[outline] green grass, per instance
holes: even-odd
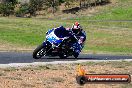
[[[45,38],[45,32],[50,28],[59,26],[61,24],[66,26],[70,26],[70,24],[74,23],[71,21],[63,20],[63,23],[62,20],[56,21],[58,20],[45,20],[39,19],[15,18],[0,18],[0,41],[6,41],[13,44],[25,46],[36,46],[42,43]],[[87,34],[87,39],[85,44],[84,51],[96,51],[101,52],[99,51],[113,52],[130,53],[132,53],[132,45],[131,47],[132,39],[131,41],[132,35],[132,31],[128,29],[122,29],[118,28],[112,29],[109,30],[107,27],[103,29],[102,28],[97,26],[93,27],[95,24],[90,24],[86,22],[83,22],[82,24]]]
[[[92,16],[83,16],[75,18],[71,18],[70,20],[77,20],[82,22],[86,22],[86,20],[88,24],[89,23],[88,25],[92,25],[94,24],[99,27],[103,26],[108,27],[117,27],[128,28],[132,29],[132,7],[131,3],[132,5],[132,1],[130,0],[124,0],[126,1],[122,0],[116,0],[117,4],[106,6],[104,7],[96,13],[92,14]],[[121,20],[121,22],[116,22],[116,21],[120,20],[119,21]],[[95,21],[91,21],[93,20],[97,20],[97,22]],[[131,21],[131,22],[125,22],[127,21]],[[108,21],[110,20],[111,22]]]
[[[84,16],[76,18],[77,19],[74,18],[66,20],[51,20],[32,18],[16,18],[8,17],[10,18],[1,17],[0,20],[0,42],[5,41],[12,44],[22,46],[22,47],[29,46],[33,47],[38,45],[42,43],[43,42],[45,38],[45,34],[47,30],[53,28],[53,27],[57,27],[61,25],[63,25],[66,27],[71,27],[71,26],[75,21],[79,21],[82,25],[85,30],[87,35],[87,39],[85,44],[84,51],[85,52],[87,53],[87,51],[92,52],[110,52],[117,53],[115,52],[126,54],[132,54],[132,22],[116,22],[110,21],[112,22],[106,21],[100,21],[94,22],[96,21],[89,21],[92,20],[132,20],[132,12],[131,3],[130,5],[128,4],[132,1],[128,0],[125,2],[121,0],[118,0],[118,4],[114,6],[108,6],[103,9],[101,13],[98,13],[92,16]]]
[[[15,18],[0,18],[0,40],[5,40],[12,43],[16,44],[29,45],[33,46],[34,45],[40,44],[45,38],[45,34],[47,30],[53,27],[56,27],[62,24],[60,23],[54,23],[54,21],[44,20],[27,19]]]
[[[85,21],[85,19],[92,20],[132,20],[131,15],[132,17],[132,8],[130,7],[123,7],[125,8],[121,7],[119,7],[115,8],[109,9],[111,10],[103,13],[95,15],[97,16],[87,17],[83,17],[79,19],[82,20],[84,19]]]

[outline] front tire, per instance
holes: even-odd
[[[44,56],[45,49],[44,48],[42,43],[41,45],[40,45],[34,50],[33,55],[34,60],[35,59],[39,59],[43,56]]]

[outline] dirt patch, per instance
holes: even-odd
[[[78,64],[60,64],[56,65],[49,65],[33,67],[21,68],[12,68],[0,69],[0,79],[1,83],[0,84],[0,88],[112,88],[123,88],[130,87],[132,84],[132,83],[130,84],[86,84],[83,86],[77,85],[75,77],[76,77]],[[124,62],[99,62],[97,63],[93,62],[83,63],[83,68],[85,68],[87,73],[98,74],[110,74],[114,73],[116,74],[120,73],[127,74],[131,74],[132,76],[132,70],[131,66],[132,66],[131,62],[127,62],[123,61]]]

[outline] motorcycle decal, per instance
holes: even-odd
[[[62,39],[58,38],[54,33],[54,31],[53,31],[48,35],[47,34],[46,38],[50,43],[55,45],[58,46],[62,41]]]

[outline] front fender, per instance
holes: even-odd
[[[43,47],[51,45],[52,44],[48,41],[44,41],[43,43]]]

